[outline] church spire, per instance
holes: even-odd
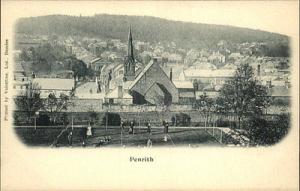
[[[129,27],[128,42],[128,58],[132,59],[133,60],[134,60],[133,49],[132,35],[131,31],[131,27]]]
[[[135,78],[135,61],[133,53],[133,45],[132,38],[131,27],[129,27],[128,42],[128,50],[126,58],[125,56],[124,67],[124,81],[133,81]]]

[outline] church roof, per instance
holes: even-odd
[[[148,70],[148,69],[152,68],[151,67],[155,62],[152,60],[151,60],[140,73],[135,79],[131,85],[130,85],[129,89],[133,88],[133,87],[142,77]]]
[[[140,73],[135,79],[129,87],[129,90],[133,88],[146,73],[151,67],[153,67],[154,64],[158,64],[156,63],[158,62],[151,60]],[[164,70],[159,67],[161,66],[158,66],[162,71],[165,75],[169,80],[169,78],[165,72],[163,71]],[[172,80],[171,82],[170,80],[171,84],[173,84],[174,88],[176,88]],[[160,87],[164,92],[165,90],[163,89],[165,88],[160,86]]]

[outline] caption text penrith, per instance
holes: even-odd
[[[130,156],[129,161],[132,162],[154,162],[154,159],[151,157],[134,157]]]

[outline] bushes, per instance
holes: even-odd
[[[119,126],[121,121],[120,115],[116,113],[105,113],[107,114],[103,117],[102,122],[103,125],[106,125],[106,118],[107,120],[107,125],[110,126]]]
[[[276,117],[274,121],[268,121],[265,119],[257,117],[253,117],[248,120],[245,124],[245,128],[247,132],[249,138],[252,145],[272,145],[280,141],[288,132],[290,125],[290,116],[287,114],[281,114]]]
[[[175,114],[175,116],[172,116],[171,120],[172,124],[172,126],[190,126],[191,122],[191,118],[188,114],[182,113],[178,113],[180,114]]]
[[[51,124],[50,119],[50,117],[46,114],[41,114],[37,119],[36,124],[39,126],[47,126]]]

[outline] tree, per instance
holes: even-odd
[[[40,86],[36,83],[30,83],[28,88],[27,89],[24,93],[20,95],[15,98],[15,102],[18,110],[20,111],[24,111],[27,115],[28,119],[29,119],[34,116],[35,113],[43,107],[43,102],[41,98],[40,97]]]
[[[188,114],[184,113],[178,113],[180,114],[175,114],[171,119],[173,127],[174,126],[189,126],[191,122],[191,118]]]
[[[217,102],[218,104],[218,109],[226,112],[230,112],[234,113],[235,118],[238,123],[238,127],[240,128],[240,124],[244,117],[251,115],[262,115],[263,109],[267,107],[269,103],[267,88],[265,86],[261,85],[254,79],[253,68],[247,64],[243,64],[239,67],[238,67],[235,75],[232,80],[227,81],[221,89]]]
[[[29,61],[30,59],[29,55],[28,54],[26,49],[22,49],[20,56],[20,59],[25,61]]]
[[[119,114],[117,113],[108,113],[108,111],[102,119],[102,123],[103,125],[107,124],[109,126],[119,126],[121,122],[121,118]]]
[[[124,41],[126,40],[129,22],[134,32],[135,38],[143,41],[147,41],[153,43],[167,41],[171,42],[172,41],[184,48],[208,48],[213,47],[221,40],[225,39],[229,42],[235,43],[252,42],[278,42],[282,44],[289,39],[287,36],[271,33],[256,30],[252,30],[227,26],[222,26],[202,24],[189,23],[170,21],[158,18],[148,17],[105,15],[96,15],[92,17],[79,17],[59,15],[53,15],[51,16],[47,16],[31,18],[23,18],[18,21],[16,25],[16,32],[28,34],[56,34],[59,36],[67,36],[71,35],[82,36],[97,37],[101,36],[105,39],[120,39]],[[230,43],[227,46],[231,49]]]
[[[67,110],[67,108],[70,104],[70,100],[68,95],[62,94],[61,93],[58,99],[54,93],[50,93],[46,100],[45,99],[45,104],[44,108],[49,114],[51,119],[55,124],[57,117],[59,117],[61,111],[63,110]]]
[[[276,117],[274,121],[268,121],[262,118],[263,117],[255,116],[251,117],[249,121],[247,121],[246,128],[247,132],[247,136],[249,137],[251,145],[271,145],[276,143],[280,141],[288,132],[290,125],[290,118],[289,114],[280,114],[280,115]]]
[[[210,121],[209,118],[210,117],[212,112],[213,112],[215,108],[213,99],[209,98],[206,94],[200,96],[200,99],[196,100],[196,107],[198,111],[202,114],[203,114],[205,122],[205,127],[206,127],[208,122]]]
[[[72,99],[76,98],[75,97],[75,88],[72,88],[69,94],[69,98]]]
[[[88,68],[87,67],[83,61],[79,60],[78,60],[76,58],[72,59],[72,65],[71,69],[74,73],[74,78],[78,77],[79,78],[83,77],[85,78],[87,76],[93,76],[93,72],[92,69]]]

